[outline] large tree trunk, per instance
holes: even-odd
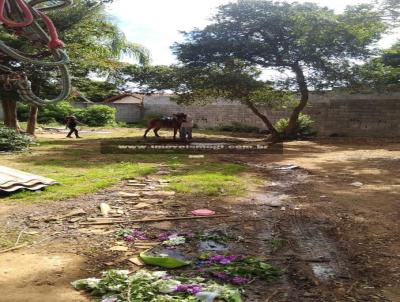
[[[34,136],[35,136],[35,131],[37,122],[38,110],[38,106],[37,106],[33,104],[30,107],[29,119],[28,120],[26,133],[31,135]]]
[[[251,111],[263,121],[267,128],[270,132],[272,136],[271,140],[274,142],[279,140],[280,139],[280,135],[266,115],[262,114],[257,108],[251,101],[245,100],[244,103],[248,106]]]
[[[27,127],[27,133],[33,136],[35,136],[35,131],[37,123],[38,111],[38,106],[34,104],[30,104],[30,110]],[[41,94],[40,93],[40,78],[33,77],[32,82],[32,86],[33,92],[37,95]]]
[[[10,123],[10,120],[8,101],[4,100],[1,100],[3,112],[4,120],[4,125],[8,127],[9,127]]]
[[[295,137],[298,126],[298,119],[300,114],[307,104],[308,103],[309,95],[308,87],[304,75],[303,70],[298,62],[291,67],[296,76],[297,83],[301,94],[301,98],[300,102],[297,107],[295,107],[289,119],[288,127],[285,129],[285,137]]]
[[[2,100],[2,102],[4,113],[4,123],[7,127],[12,128],[20,132],[22,131],[18,122],[17,115],[17,102],[13,100]]]

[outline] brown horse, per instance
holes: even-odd
[[[143,137],[146,138],[148,133],[152,128],[156,137],[160,137],[158,134],[159,129],[162,128],[173,128],[174,132],[173,139],[176,140],[176,135],[181,126],[182,122],[184,122],[186,118],[186,114],[182,113],[178,113],[173,115],[173,117],[161,118],[156,118],[149,121],[147,129],[146,129]]]

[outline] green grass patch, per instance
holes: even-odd
[[[272,238],[274,239],[269,239],[267,242],[273,252],[275,252],[283,247],[284,241],[282,239]]]
[[[245,184],[240,174],[245,171],[245,167],[237,164],[229,163],[225,163],[221,164],[217,163],[206,163],[197,166],[195,165],[190,167],[190,169],[183,169],[174,173],[168,180],[170,181],[170,189],[174,190],[180,193],[185,193],[212,196],[224,195],[233,196],[238,196],[243,194],[245,190]]]
[[[117,183],[122,179],[154,173],[160,164],[167,166],[172,172],[170,179],[171,183],[170,188],[178,192],[210,196],[226,195],[233,196],[242,195],[245,191],[245,181],[241,174],[245,170],[244,166],[230,163],[219,163],[211,157],[201,160],[189,159],[187,154],[100,154],[100,141],[122,138],[136,137],[142,135],[143,129],[106,128],[103,132],[90,131],[83,134],[84,139],[64,139],[65,134],[55,133],[39,134],[38,144],[32,147],[29,152],[9,154],[0,154],[0,164],[23,171],[54,179],[60,183],[59,185],[51,186],[40,192],[32,192],[28,191],[11,194],[7,197],[2,198],[2,202],[16,201],[28,203],[57,201],[69,198],[76,198],[83,194],[92,193]],[[170,131],[164,134],[169,135]]]
[[[27,191],[19,192],[8,197],[13,200],[19,200],[27,202],[31,202],[50,201],[76,197],[82,194],[92,193],[116,183],[122,179],[127,178],[146,175],[154,172],[155,170],[151,164],[142,164],[125,162],[119,163],[110,163],[102,165],[95,165],[85,166],[83,162],[81,167],[77,167],[65,166],[65,161],[54,159],[41,162],[41,169],[47,172],[45,176],[54,179],[60,183],[59,185],[51,186],[39,193],[31,192]]]

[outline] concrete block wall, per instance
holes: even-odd
[[[336,94],[311,95],[309,105],[304,112],[310,115],[315,122],[314,127],[320,136],[339,135],[354,137],[400,137],[400,93],[387,95],[362,95],[358,94],[350,95],[344,94],[340,95]],[[245,106],[239,103],[218,102],[202,106],[182,106],[170,101],[168,96],[150,96],[144,98],[144,116],[157,114],[168,115],[179,112],[189,113],[194,119],[196,124],[202,128],[229,125],[235,122],[246,125],[253,126],[265,129],[264,123]],[[290,110],[271,110],[260,107],[260,111],[265,114],[274,122],[290,115]]]
[[[311,94],[308,107],[303,111],[310,115],[315,122],[314,127],[322,137],[334,134],[355,137],[400,137],[400,93],[395,93],[384,95],[337,94]],[[245,125],[258,127],[265,130],[264,124],[245,106],[237,102],[228,102],[220,101],[202,106],[182,106],[171,101],[169,96],[145,96],[143,107],[138,104],[107,104],[117,109],[117,121],[132,123],[139,122],[144,116],[153,115],[171,115],[178,112],[185,112],[191,115],[199,127],[203,128],[230,125],[235,122]],[[266,114],[274,122],[279,119],[290,115],[290,110],[271,110],[260,107],[260,111]],[[92,104],[75,103],[75,107],[84,108]],[[0,120],[3,115],[0,107]]]

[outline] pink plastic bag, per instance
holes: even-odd
[[[210,216],[215,215],[215,212],[211,210],[207,209],[198,209],[191,212],[191,213],[196,216]]]

